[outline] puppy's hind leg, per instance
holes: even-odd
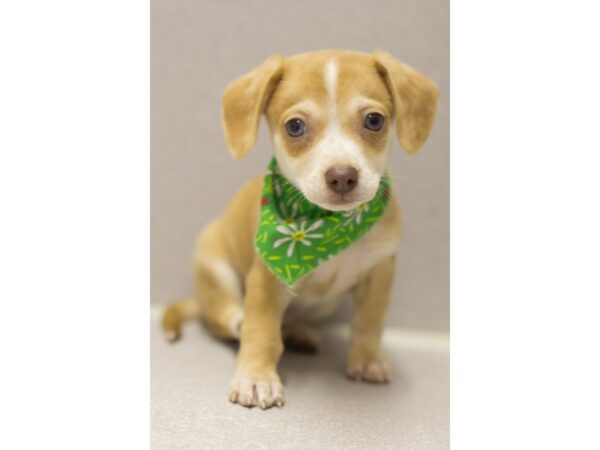
[[[183,322],[201,319],[216,337],[228,340],[239,338],[241,322],[243,316],[242,301],[242,285],[238,275],[227,259],[226,251],[218,233],[217,222],[208,225],[200,235],[197,242],[194,261],[194,268],[195,282],[197,294],[195,298],[185,299],[174,303],[167,307],[162,318],[162,325],[167,339],[173,343],[181,337],[181,330]]]
[[[241,283],[237,278],[237,274],[229,264],[222,260],[216,259],[212,260],[204,260],[197,269],[196,280],[202,320],[216,337],[227,340],[239,340],[241,324],[243,316]]]
[[[320,342],[319,334],[313,329],[306,325],[302,324],[292,324],[288,325],[284,325],[282,331],[285,348],[294,351],[302,353],[311,353],[309,354],[317,353]]]
[[[240,330],[243,313],[241,305],[241,289],[231,285],[235,278],[235,272],[225,262],[218,260],[205,262],[197,268],[196,279],[198,297],[183,299],[170,304],[165,310],[162,317],[162,325],[167,341],[174,342],[180,339],[182,326],[185,322],[202,319],[216,337],[227,340],[239,339]]]
[[[219,221],[209,224],[201,234],[198,240],[194,265],[197,296],[200,302],[200,310],[201,318],[215,336],[225,340],[239,339],[241,323],[243,317],[242,296],[242,282],[241,278],[229,260],[224,242],[219,229]]]

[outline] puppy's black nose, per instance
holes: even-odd
[[[341,194],[344,194],[354,189],[358,183],[359,176],[356,169],[352,167],[333,167],[326,172],[325,175],[326,182],[330,189]]]

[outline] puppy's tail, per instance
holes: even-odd
[[[198,320],[201,318],[201,314],[200,301],[195,298],[186,298],[188,299],[183,299],[169,305],[162,314],[162,325],[167,341],[174,342],[181,338],[181,328],[183,323],[187,321]]]

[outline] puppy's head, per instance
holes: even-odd
[[[384,52],[369,54],[345,51],[321,51],[302,54],[287,58],[277,55],[270,58],[262,65],[229,85],[223,96],[222,116],[227,144],[235,158],[241,158],[251,150],[255,143],[261,114],[265,113],[272,133],[277,161],[283,175],[299,189],[309,201],[329,210],[349,210],[372,199],[376,193],[387,164],[391,129],[395,125],[399,142],[408,153],[417,153],[430,132],[437,106],[438,92],[436,85],[428,78]]]

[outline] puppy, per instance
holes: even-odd
[[[348,293],[355,298],[346,374],[352,379],[381,383],[389,381],[391,374],[381,350],[381,339],[393,278],[395,256],[401,228],[401,213],[385,175],[393,126],[402,147],[411,155],[419,150],[432,128],[438,100],[438,89],[430,79],[384,52],[370,54],[348,51],[318,51],[285,58],[277,54],[227,87],[222,99],[222,120],[228,147],[236,159],[242,158],[255,146],[260,116],[265,114],[274,142],[274,158],[269,171],[244,185],[220,217],[207,225],[198,237],[194,261],[197,296],[169,306],[163,315],[163,327],[170,341],[180,337],[182,321],[200,317],[218,338],[240,340],[237,368],[229,388],[229,400],[242,405],[266,408],[284,405],[283,389],[277,369],[285,338],[293,346],[314,351],[318,340],[308,325],[331,314]],[[298,209],[316,211],[310,225]],[[290,196],[281,191],[281,180]]]

